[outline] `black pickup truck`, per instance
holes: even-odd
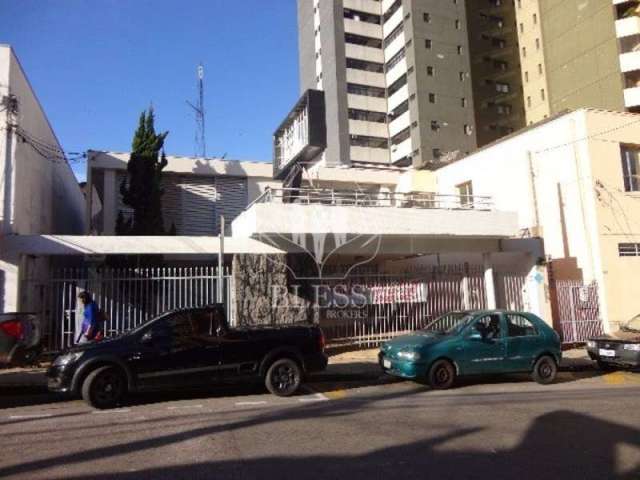
[[[270,393],[281,396],[291,395],[298,389],[305,374],[326,369],[327,357],[324,352],[324,338],[320,327],[304,324],[275,327],[246,327],[235,329],[229,328],[221,304],[199,308],[175,310],[161,315],[119,337],[71,347],[56,358],[47,372],[48,386],[51,391],[81,394],[85,401],[97,408],[111,408],[121,403],[127,393],[153,388],[174,389],[190,385],[207,385],[227,379],[262,379]]]

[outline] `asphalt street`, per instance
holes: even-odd
[[[42,392],[1,392],[0,397],[0,478],[93,479],[338,479],[418,478],[457,479],[640,479],[640,374],[619,372],[604,375],[594,372],[562,373],[555,385],[539,386],[524,377],[469,379],[453,390],[436,392],[413,382],[391,381],[361,384],[313,382],[297,397],[279,398],[266,394],[259,386],[221,387],[205,391],[139,395],[120,409],[96,412],[79,400],[70,400]]]

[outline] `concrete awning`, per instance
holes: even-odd
[[[9,256],[22,254],[35,255],[141,255],[147,254],[180,255],[214,255],[219,253],[219,238],[212,236],[80,236],[58,235],[9,235],[0,239],[0,250],[3,256]],[[225,237],[224,244],[224,254],[231,254],[242,253],[251,254],[264,254],[285,253],[284,251],[251,238]]]

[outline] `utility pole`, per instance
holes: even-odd
[[[217,302],[223,304],[224,302],[224,253],[225,221],[224,216],[220,216],[219,248],[218,258],[217,293]]]
[[[196,123],[195,140],[195,155],[206,159],[205,125],[204,94],[204,68],[201,62],[197,68],[197,85],[198,97],[195,105],[188,101],[187,104],[194,110]]]

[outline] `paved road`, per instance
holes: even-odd
[[[556,479],[640,479],[640,374],[622,373],[599,375],[592,373],[563,373],[558,383],[544,388],[520,378],[471,380],[451,391],[435,392],[414,383],[397,381],[354,388],[346,384],[315,383],[300,396],[284,399],[264,394],[259,387],[238,387],[160,396],[147,394],[136,398],[126,407],[110,411],[93,411],[79,400],[60,400],[55,396],[25,392],[0,396],[0,478],[178,479],[330,479],[427,478]]]

